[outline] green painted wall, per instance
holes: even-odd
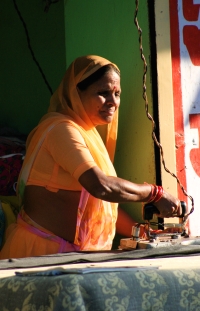
[[[66,68],[75,57],[87,54],[96,54],[109,59],[117,64],[121,70],[122,86],[122,93],[119,120],[119,130],[115,162],[115,166],[118,176],[137,183],[154,182],[155,177],[153,143],[151,137],[152,126],[145,113],[144,101],[142,97],[142,86],[143,64],[140,56],[137,30],[134,24],[135,0],[103,0],[99,1],[85,0],[61,0],[50,7],[48,13],[44,13],[44,0],[16,0],[17,4],[28,30],[31,44],[35,55],[53,91],[57,88]],[[0,78],[1,88],[0,95],[0,127],[10,126],[25,134],[29,133],[46,111],[49,104],[50,93],[34,61],[28,48],[27,41],[24,29],[12,1],[4,1],[1,7],[0,32],[1,43],[0,62]],[[147,1],[140,0],[138,19],[143,32],[143,44],[145,56],[148,62],[150,56]],[[124,204],[123,206],[137,221],[141,220],[141,204]],[[149,78],[150,69],[147,78],[147,91],[151,111],[152,106],[151,89]]]
[[[91,54],[99,55],[109,59],[117,64],[121,71],[121,80],[122,90],[121,103],[119,117],[119,129],[117,147],[115,161],[115,166],[118,176],[137,183],[150,182],[155,182],[155,174],[153,145],[151,137],[152,126],[145,113],[144,101],[142,97],[142,85],[143,65],[140,55],[138,39],[138,33],[134,23],[135,5],[135,1],[131,0],[124,1],[118,0],[90,1],[92,0],[65,0],[65,22],[66,62],[68,66],[74,58],[82,55]],[[140,0],[138,18],[140,26],[143,31],[143,45],[145,57],[148,63],[150,54],[149,43],[148,12],[147,1]],[[142,215],[141,210],[141,204],[136,203],[134,204],[123,204],[123,207],[135,218],[139,221]],[[151,89],[148,74],[147,79],[147,85],[150,113],[152,108]]]
[[[14,1],[3,1],[1,7],[0,30],[1,45],[0,54],[0,105],[1,109],[0,118],[0,127],[6,126],[10,126],[20,131],[21,133],[26,134],[36,125],[41,117],[46,111],[49,103],[50,93],[35,63],[32,58],[27,42],[25,31],[14,5]],[[48,13],[44,13],[44,1],[40,0],[16,0],[17,5],[27,27],[32,48],[36,58],[42,69],[52,89],[55,90],[65,70],[65,50],[63,2],[61,1],[51,6]]]

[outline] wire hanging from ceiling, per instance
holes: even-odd
[[[30,39],[26,24],[22,16],[16,3],[16,0],[13,0],[14,6],[21,21],[23,25],[25,32],[28,45],[28,47],[31,53],[33,60],[36,64],[48,89],[49,90],[51,95],[53,94],[52,88],[51,87],[48,82],[44,73],[41,67],[34,54],[33,50],[31,46]]]
[[[138,20],[139,0],[135,0],[135,11],[134,22],[137,28],[139,36],[139,43],[140,55],[143,62],[143,77],[142,81],[143,85],[143,91],[142,95],[145,102],[145,108],[146,114],[148,118],[152,123],[152,136],[153,140],[159,149],[160,151],[161,161],[164,168],[166,172],[172,175],[176,180],[185,196],[187,196],[191,201],[191,208],[184,218],[184,222],[185,224],[187,220],[189,215],[194,211],[194,200],[192,196],[187,193],[180,181],[178,177],[166,167],[163,148],[161,144],[158,140],[156,136],[155,129],[156,131],[156,126],[155,122],[153,118],[149,112],[149,107],[148,102],[146,82],[147,68],[147,63],[143,52],[142,35],[142,30],[139,24]]]

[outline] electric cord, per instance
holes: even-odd
[[[135,11],[134,22],[137,28],[139,36],[139,43],[140,55],[143,62],[143,71],[144,69],[142,83],[143,81],[143,98],[145,102],[145,108],[146,114],[148,118],[152,123],[152,136],[153,140],[157,146],[160,150],[161,161],[164,168],[166,172],[172,175],[172,177],[176,178],[177,182],[185,196],[187,196],[191,201],[191,208],[189,212],[184,216],[184,219],[183,224],[185,225],[188,219],[188,217],[194,210],[194,200],[192,196],[187,193],[180,181],[178,177],[166,167],[163,148],[161,144],[158,140],[155,133],[156,125],[154,120],[149,111],[148,99],[146,89],[147,91],[146,83],[147,67],[147,63],[143,52],[142,37],[142,30],[139,24],[138,20],[139,0],[135,0],[135,4],[136,6]]]

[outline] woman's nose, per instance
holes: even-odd
[[[119,106],[120,102],[120,98],[115,96],[115,94],[111,94],[108,99],[107,102],[108,105],[113,106]]]

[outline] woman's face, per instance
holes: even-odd
[[[118,108],[120,104],[120,95],[121,91],[120,82],[120,78],[118,74],[113,70],[107,72],[103,77],[88,87],[86,90],[82,91],[78,90],[79,95],[85,110],[88,116],[92,122],[95,126],[100,125],[107,124],[111,122],[113,118],[115,112]]]

